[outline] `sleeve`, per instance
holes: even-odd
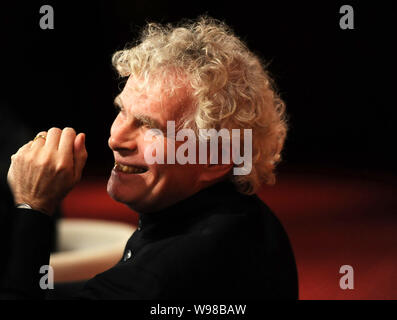
[[[161,279],[157,274],[153,273],[140,263],[128,262],[121,262],[112,268],[102,273],[87,281],[82,289],[72,296],[73,299],[86,300],[150,300],[160,298],[160,292],[163,287]]]
[[[40,279],[45,275],[40,272],[40,268],[49,264],[51,241],[51,230],[52,218],[45,214],[34,210],[26,209],[15,209],[12,213],[13,215],[12,232],[9,233],[11,238],[8,242],[7,255],[5,261],[2,261],[2,271],[0,287],[0,297],[3,299],[44,299],[47,291],[40,288]]]

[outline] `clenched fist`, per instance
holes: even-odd
[[[18,150],[18,152],[11,157],[11,165],[8,172],[8,182],[13,192],[15,203],[27,203],[34,209],[45,213],[51,215],[66,195],[80,179],[87,157],[87,152],[85,146],[85,136],[82,132],[76,136],[75,130],[71,128],[66,128],[62,130],[57,128],[52,128],[47,132],[40,132],[37,139],[26,144]]]

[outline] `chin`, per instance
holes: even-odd
[[[107,185],[107,192],[112,199],[118,202],[126,204],[136,201],[137,195],[134,195],[134,192],[123,186],[117,183],[116,183],[110,178]]]
[[[151,211],[150,209],[151,205],[148,204],[151,202],[145,195],[145,192],[139,191],[135,188],[132,190],[126,186],[121,185],[114,183],[110,179],[107,186],[107,192],[112,199],[118,202],[126,205],[132,210],[138,212],[147,212]]]

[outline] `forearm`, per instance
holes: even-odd
[[[0,288],[0,297],[4,299],[44,299],[46,291],[40,288],[40,278],[44,275],[39,273],[41,266],[49,264],[50,248],[51,244],[50,239],[52,218],[40,212],[27,209],[16,209],[15,213],[12,233],[12,237],[10,242],[9,255],[5,264],[4,272]]]
[[[17,209],[14,213],[11,243],[6,250],[9,254],[6,264],[3,268],[3,279],[0,286],[2,296],[8,298],[45,298],[45,291],[40,288],[40,280],[43,275],[40,272],[41,267],[49,265],[49,260],[51,245],[51,236],[52,216],[57,207],[66,195],[80,179],[87,156],[87,152],[85,148],[85,134],[76,135],[75,129],[69,128],[62,129],[52,128],[47,132],[41,132],[31,141],[27,143],[11,156],[11,164],[7,176],[7,180],[13,194],[14,204],[26,204],[35,209]]]

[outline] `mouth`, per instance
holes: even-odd
[[[117,162],[116,161],[113,170],[124,173],[129,174],[140,174],[144,173],[148,171],[148,168],[143,167],[139,166],[129,165],[124,165]]]

